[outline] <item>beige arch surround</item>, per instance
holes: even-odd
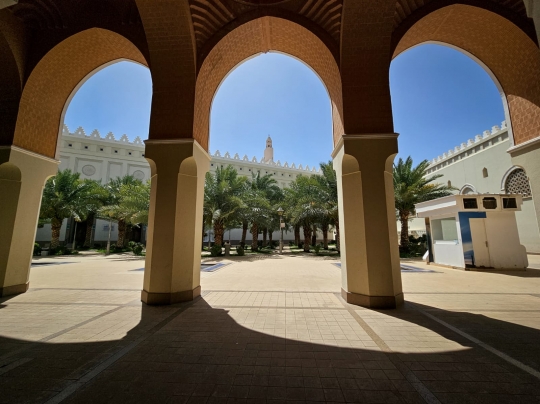
[[[147,62],[138,48],[123,36],[108,30],[97,28],[92,28],[75,34],[63,41],[46,54],[39,62],[30,75],[24,87],[18,113],[13,144],[27,150],[54,159],[57,147],[57,141],[65,109],[72,96],[84,81],[97,71],[118,60],[128,60],[148,66]]]
[[[518,27],[502,16],[478,7],[459,4],[455,4],[437,10],[427,15],[414,24],[400,39],[394,51],[393,58],[405,51],[420,44],[434,42],[447,45],[462,51],[482,65],[500,87],[501,93],[506,97],[514,144],[520,144],[537,137],[540,132],[540,73],[540,50],[532,40]]]
[[[248,22],[240,26],[225,36],[211,51],[203,63],[199,72],[196,85],[193,137],[204,149],[208,150],[211,105],[215,94],[220,85],[229,72],[242,62],[262,52],[275,51],[287,54],[300,60],[313,69],[326,87],[331,101],[333,122],[333,133],[334,145],[344,134],[342,119],[343,106],[341,80],[339,69],[332,54],[320,39],[307,29],[293,22],[279,18],[266,16]]]

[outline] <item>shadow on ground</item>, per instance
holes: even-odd
[[[540,395],[539,380],[425,315],[421,311],[430,312],[539,371],[540,331],[465,312],[450,312],[409,303],[399,310],[378,312],[390,321],[402,320],[401,326],[415,324],[463,346],[459,351],[405,354],[367,349],[354,349],[295,341],[261,333],[241,326],[225,310],[213,308],[202,298],[188,304],[162,307],[141,306],[141,321],[122,338],[111,341],[71,343],[37,342],[33,343],[0,337],[0,403],[44,402],[103,403],[195,402],[206,403],[236,402],[302,402],[437,403],[518,403],[538,402]],[[301,310],[294,308],[289,315],[301,317]],[[343,309],[354,315],[354,307],[344,305]]]

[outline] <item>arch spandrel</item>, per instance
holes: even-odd
[[[481,8],[459,4],[455,4],[437,10],[427,15],[410,27],[397,44],[392,58],[413,47],[423,43],[435,42],[448,45],[462,51],[480,61],[500,86],[507,105],[515,144],[519,144],[537,137],[540,131],[540,50],[525,32],[504,17]]]
[[[45,156],[54,158],[57,146],[57,141],[66,104],[77,87],[92,73],[116,60],[130,60],[147,66],[147,62],[138,48],[131,42],[124,37],[111,31],[97,28],[93,28],[78,33],[61,42],[46,54],[32,71],[24,87],[21,98],[13,142],[14,145]]]
[[[223,80],[235,67],[247,59],[264,52],[275,51],[287,54],[300,60],[313,69],[323,82],[329,94],[332,108],[334,145],[343,136],[342,111],[342,95],[341,80],[339,69],[331,52],[318,37],[303,27],[290,21],[274,17],[264,17],[248,22],[240,26],[227,35],[214,47],[205,60],[199,72],[196,85],[195,110],[193,136],[205,150],[208,150],[209,138],[210,115],[213,98]]]

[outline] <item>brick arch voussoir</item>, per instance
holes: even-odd
[[[48,52],[37,64],[30,74],[23,89],[17,117],[13,145],[48,157],[55,158],[58,138],[63,117],[67,104],[74,93],[86,79],[102,68],[118,60],[128,60],[148,66],[148,63],[138,48],[126,38],[114,32],[98,28],[92,28],[76,34],[64,40]]]
[[[521,29],[511,21],[495,13],[482,8],[460,4],[455,4],[436,10],[420,19],[408,29],[397,43],[393,54],[393,58],[407,50],[425,43],[440,43],[462,51],[475,59],[487,70],[498,86],[508,110],[509,126],[512,130],[514,141],[516,145],[540,136],[540,64],[540,50],[534,41]]]
[[[289,55],[300,60],[314,70],[326,87],[331,101],[333,122],[333,133],[334,145],[344,134],[342,119],[343,106],[341,76],[334,56],[327,46],[314,34],[304,27],[291,21],[275,17],[266,16],[261,18],[249,21],[239,26],[221,39],[211,50],[201,66],[197,79],[195,94],[195,106],[193,136],[204,149],[208,150],[209,140],[209,128],[211,107],[214,96],[220,85],[225,78],[233,69],[244,61],[258,54],[270,51],[275,51]]]

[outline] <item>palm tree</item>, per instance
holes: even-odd
[[[50,178],[45,184],[40,212],[40,218],[43,220],[50,220],[51,226],[51,240],[50,249],[56,249],[59,245],[59,239],[61,226],[64,219],[72,217],[78,222],[89,212],[96,203],[95,185],[94,182],[80,179],[80,174],[67,169],[58,172],[56,176]]]
[[[274,226],[274,221],[277,214],[277,205],[283,198],[283,192],[271,174],[261,175],[260,170],[256,173],[252,173],[252,177],[249,183],[250,192],[248,192],[250,204],[248,204],[248,215],[252,225],[251,229],[252,237],[252,247],[258,248],[258,234],[262,229],[263,237],[263,246],[266,246],[268,230]]]
[[[140,181],[121,185],[120,189],[120,193],[123,205],[128,217],[128,222],[131,224],[148,224],[149,216],[151,184],[149,180],[145,183]]]
[[[408,233],[408,223],[411,216],[415,214],[415,205],[419,203],[450,195],[456,188],[444,184],[434,183],[432,182],[443,176],[440,174],[431,176],[427,176],[428,160],[424,160],[415,167],[413,167],[413,159],[409,156],[405,161],[400,157],[396,165],[394,163],[393,174],[393,178],[395,197],[395,207],[397,215],[401,223],[401,232],[400,243],[402,248],[407,249],[409,244]]]
[[[207,173],[205,180],[204,208],[206,221],[212,223],[214,231],[214,239],[216,245],[223,245],[223,237],[225,230],[233,221],[237,220],[237,216],[244,205],[242,198],[242,194],[246,187],[246,178],[238,176],[237,171],[230,165],[224,168],[218,167],[215,173]]]
[[[333,164],[330,160],[328,163],[320,163],[322,175],[314,176],[320,185],[322,204],[323,214],[319,222],[323,236],[324,249],[328,249],[328,231],[330,226],[334,226],[336,230],[336,247],[339,252],[339,222],[338,201],[337,180],[336,173],[333,168]]]
[[[274,213],[271,205],[263,191],[252,188],[248,188],[243,195],[244,204],[243,213],[244,216],[251,225],[250,229],[252,236],[252,251],[258,251],[258,235],[262,225],[268,222],[270,216]]]
[[[304,251],[309,253],[313,229],[313,225],[317,223],[324,213],[323,203],[321,197],[321,190],[319,182],[314,176],[309,177],[305,176],[298,176],[290,185],[286,192],[284,205],[293,226],[301,226],[304,234]]]
[[[106,204],[99,209],[99,215],[105,218],[109,219],[109,235],[108,246],[110,243],[110,231],[112,222],[116,221],[118,225],[118,236],[116,246],[122,248],[125,243],[126,226],[130,223],[132,212],[124,205],[125,193],[121,193],[122,187],[131,186],[137,186],[143,183],[139,180],[130,175],[125,175],[125,176],[112,179],[105,185],[105,188],[108,193]]]
[[[86,216],[86,232],[84,244],[83,243],[84,247],[91,248],[93,245],[93,226],[99,210],[107,201],[108,193],[105,188],[100,181],[90,180],[92,187],[91,191],[95,197],[93,200],[94,204],[88,208],[89,210]]]

